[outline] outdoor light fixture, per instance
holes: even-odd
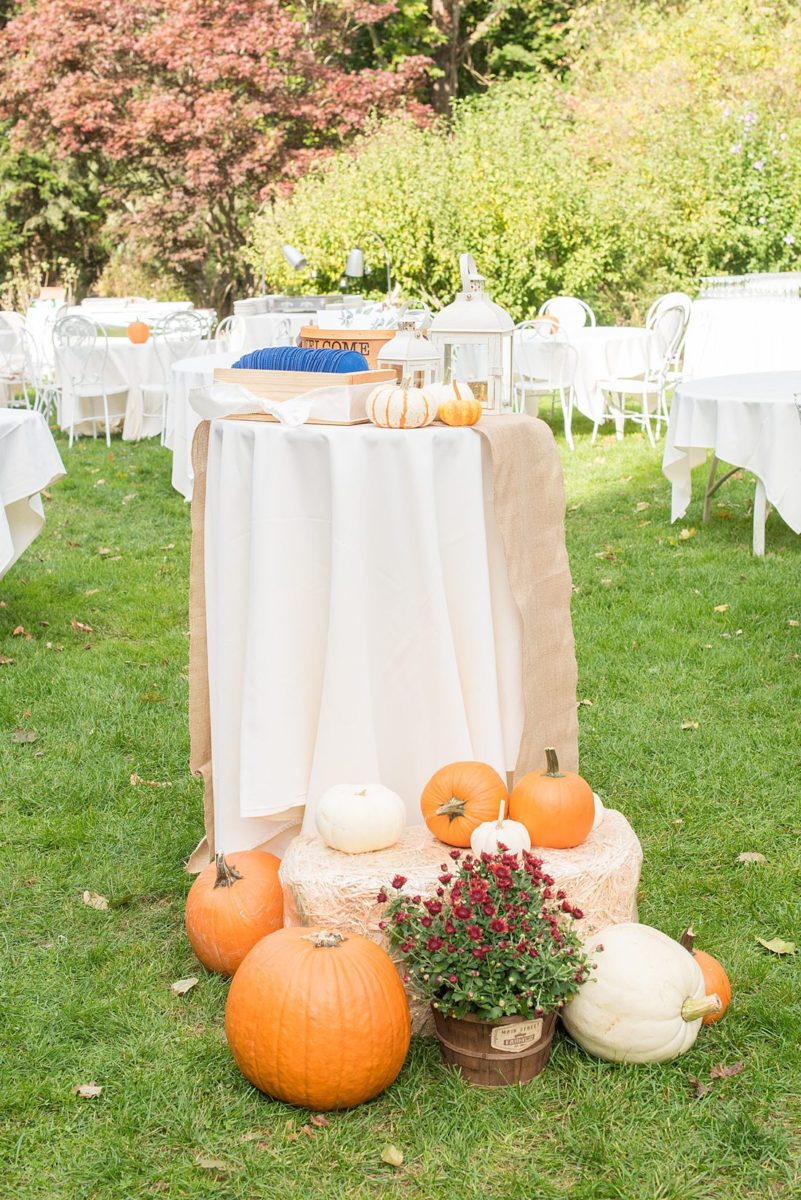
[[[298,249],[288,244],[283,244],[282,249],[283,257],[293,270],[298,271],[304,269],[307,265],[307,261],[305,255]]]
[[[351,249],[348,254],[345,269],[345,276],[352,278],[360,278],[364,276],[367,270],[363,251],[358,246]],[[365,235],[376,239],[384,251],[386,274],[386,287],[388,297],[392,289],[391,276],[391,262],[387,246],[382,237],[375,230],[368,230]]]

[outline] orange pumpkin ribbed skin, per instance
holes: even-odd
[[[263,851],[252,850],[221,857],[202,871],[193,884],[187,897],[185,916],[186,933],[198,959],[210,970],[225,975],[233,975],[247,954],[260,939],[283,925],[283,896],[278,873],[281,861],[274,855]],[[231,876],[240,876],[220,885],[220,858]]]
[[[594,794],[588,783],[578,775],[570,772],[560,772],[554,751],[550,748],[547,752],[549,764],[548,770],[528,772],[517,784],[510,799],[510,818],[526,825],[533,847],[568,849],[582,844],[591,831],[595,815]],[[553,763],[557,767],[555,772],[550,770]]]
[[[225,1025],[228,1044],[239,1069],[252,1084],[276,1100],[318,1111],[348,1108],[372,1099],[395,1081],[411,1044],[409,1006],[397,971],[386,951],[368,939],[357,935],[345,937],[303,927],[284,928],[260,941],[246,958],[232,982],[226,1006]]]
[[[468,849],[473,831],[482,823],[497,820],[500,802],[508,798],[508,789],[499,774],[488,764],[477,762],[457,762],[441,768],[426,784],[421,797],[421,810],[428,827],[435,837],[446,844]]]
[[[724,1015],[731,1001],[732,995],[731,983],[725,970],[718,960],[704,951],[694,949],[692,953],[702,972],[707,995],[717,994],[721,1002],[722,1007],[719,1011],[702,1017],[704,1025],[712,1024],[720,1020]]]
[[[135,344],[143,344],[147,342],[150,336],[150,328],[146,323],[139,321],[134,321],[129,324],[126,331],[130,341]]]

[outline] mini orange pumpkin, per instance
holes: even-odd
[[[731,984],[727,974],[721,963],[708,953],[694,948],[695,935],[691,926],[682,933],[680,944],[692,954],[701,970],[707,995],[717,994],[721,1002],[720,1009],[703,1017],[703,1024],[713,1024],[722,1018],[730,1004],[732,996]]]
[[[141,321],[137,320],[130,323],[127,327],[127,335],[130,341],[135,344],[143,344],[147,342],[150,336],[150,329],[148,325]]]
[[[278,874],[280,861],[275,855],[262,851],[252,850],[237,853],[229,858],[221,854],[203,870],[194,882],[187,897],[185,916],[185,926],[190,943],[199,960],[210,970],[225,975],[233,975],[250,949],[264,936],[280,928],[283,923],[283,896]]]
[[[477,423],[482,415],[482,407],[467,383],[453,380],[448,384],[431,384],[424,390],[437,407],[437,419],[450,426],[471,426]]]
[[[546,771],[530,771],[518,783],[511,794],[510,817],[524,824],[528,830],[533,846],[558,849],[574,848],[584,842],[592,828],[595,815],[594,794],[588,783],[576,773],[560,771],[556,751],[552,748],[546,748]]]
[[[439,769],[426,785],[421,795],[421,809],[427,825],[435,837],[446,844],[466,848],[470,846],[472,833],[480,824],[497,819],[500,802],[508,799],[508,791],[499,774],[488,764],[477,762],[456,762]]]
[[[240,1070],[252,1084],[277,1100],[315,1110],[350,1108],[375,1097],[396,1079],[411,1044],[409,1007],[400,978],[387,952],[367,938],[292,926],[262,939],[246,957],[232,981],[226,1006],[225,1027],[229,1047]]]

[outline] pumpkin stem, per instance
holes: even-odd
[[[562,778],[565,776],[560,772],[556,750],[552,746],[545,749],[546,759],[546,769],[545,774],[551,777]]]
[[[348,939],[343,935],[333,931],[324,930],[320,930],[306,935],[305,940],[310,940],[315,948],[336,948]]]
[[[228,863],[223,853],[218,853],[215,858],[217,873],[214,888],[223,887],[229,887],[242,877],[235,867]]]
[[[465,801],[453,795],[451,798],[436,809],[436,815],[442,815],[447,816],[451,822],[458,817],[463,817],[465,809]]]
[[[695,935],[692,926],[688,926],[682,934],[679,940],[680,945],[691,953],[694,953],[694,947]]]
[[[367,794],[367,790],[368,789],[364,788],[362,789],[356,793],[359,796],[366,796]]]
[[[502,827],[504,821],[506,806],[506,799],[501,799],[499,806],[499,810],[497,823],[497,827],[500,828]]]
[[[718,994],[712,993],[700,998],[686,998],[682,1006],[681,1015],[684,1021],[690,1022],[721,1011],[723,1006]]]

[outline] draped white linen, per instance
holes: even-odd
[[[789,297],[720,297],[696,300],[691,311],[684,352],[683,376],[685,380],[760,372],[801,370],[801,299]]]
[[[435,427],[413,431],[317,426],[294,429],[268,423],[216,421],[211,426],[205,511],[205,578],[216,846],[223,851],[257,845],[299,826],[314,830],[316,801],[334,782],[382,782],[404,797],[409,823],[420,823],[419,797],[423,784],[438,767],[457,758],[486,760],[502,773],[515,766],[523,719],[520,618],[510,590],[491,498],[491,469],[476,431]]]
[[[51,433],[43,416],[37,412],[25,410],[0,409],[0,578],[4,575],[39,533],[44,523],[44,511],[39,493],[51,483],[64,476],[66,472]]]

